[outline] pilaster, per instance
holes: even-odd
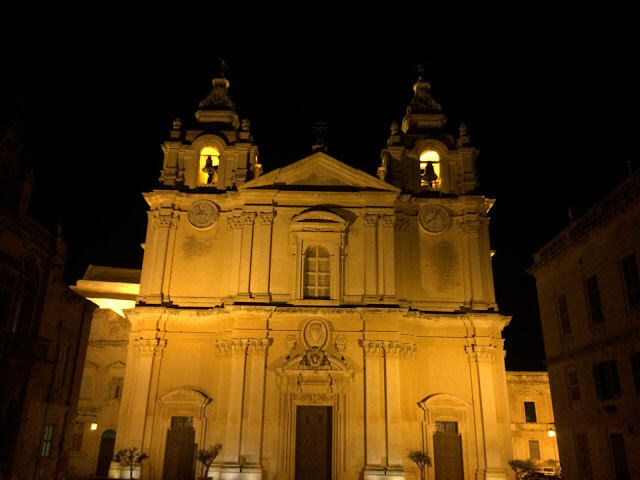
[[[503,459],[501,453],[504,447],[497,412],[497,402],[494,379],[496,362],[502,359],[503,350],[495,345],[485,345],[473,344],[465,347],[469,360],[471,370],[474,413],[476,432],[476,443],[478,467],[475,478],[479,480],[498,479],[507,479],[506,473],[504,469],[507,459]]]
[[[238,299],[246,299],[250,298],[250,291],[252,256],[253,243],[254,223],[256,216],[256,212],[243,212],[240,217],[242,222],[241,233],[239,265],[238,286]]]
[[[270,277],[272,236],[272,227],[275,214],[272,212],[258,212],[254,228],[254,233],[253,252],[251,266],[251,284],[250,291],[251,295],[254,299],[266,302],[270,301],[269,287]]]
[[[377,234],[378,214],[365,214],[363,217],[363,241],[364,263],[364,301],[377,301],[379,297],[378,294],[378,259]]]

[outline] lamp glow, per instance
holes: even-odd
[[[90,430],[94,431],[97,430],[98,426],[99,425],[95,422],[92,422],[90,425]]]
[[[548,433],[548,436],[552,438],[556,436],[556,431],[552,428],[550,428],[547,433]]]

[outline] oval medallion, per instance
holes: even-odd
[[[328,330],[326,325],[321,319],[311,319],[304,328],[303,335],[305,343],[309,349],[322,349],[328,341]]]

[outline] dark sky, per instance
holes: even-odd
[[[478,163],[481,192],[496,199],[491,227],[497,297],[502,312],[514,318],[506,333],[509,369],[541,369],[544,357],[533,277],[526,273],[532,253],[566,225],[568,206],[578,215],[625,177],[629,161],[632,169],[639,167],[640,69],[638,15],[615,7],[569,9],[520,6],[512,10],[420,3],[421,7],[395,2],[382,11],[371,11],[366,2],[345,2],[337,9],[326,3],[300,2],[307,10],[270,2],[258,12],[248,2],[227,10],[214,1],[215,10],[133,7],[100,11],[62,10],[59,4],[9,2],[0,7],[2,58],[0,101],[1,120],[18,117],[25,127],[25,157],[35,169],[36,187],[32,205],[33,214],[49,226],[61,219],[70,251],[65,278],[71,283],[81,276],[89,263],[133,267],[140,266],[146,221],[145,205],[140,193],[155,187],[162,161],[160,145],[167,137],[173,117],[181,116],[189,126],[199,100],[207,94],[220,56],[230,65],[231,94],[241,118],[249,118],[265,171],[293,162],[310,153],[312,123],[319,118],[329,123],[329,154],[374,175],[392,120],[400,121],[410,98],[418,62],[423,64],[435,98],[442,104],[452,130],[463,120],[480,152]]]

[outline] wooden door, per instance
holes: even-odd
[[[458,432],[457,422],[436,422],[436,432],[434,436],[434,458],[435,474],[436,480],[464,480],[462,456],[461,438]]]
[[[295,467],[295,480],[332,480],[332,408],[328,406],[297,406],[296,432]]]
[[[111,462],[114,455],[114,449],[116,434],[115,430],[106,430],[101,437],[96,473],[96,478],[107,478]]]
[[[195,450],[195,431],[193,427],[193,421],[192,417],[172,417],[171,427],[167,433],[163,475],[163,480],[193,480],[194,476]]]

